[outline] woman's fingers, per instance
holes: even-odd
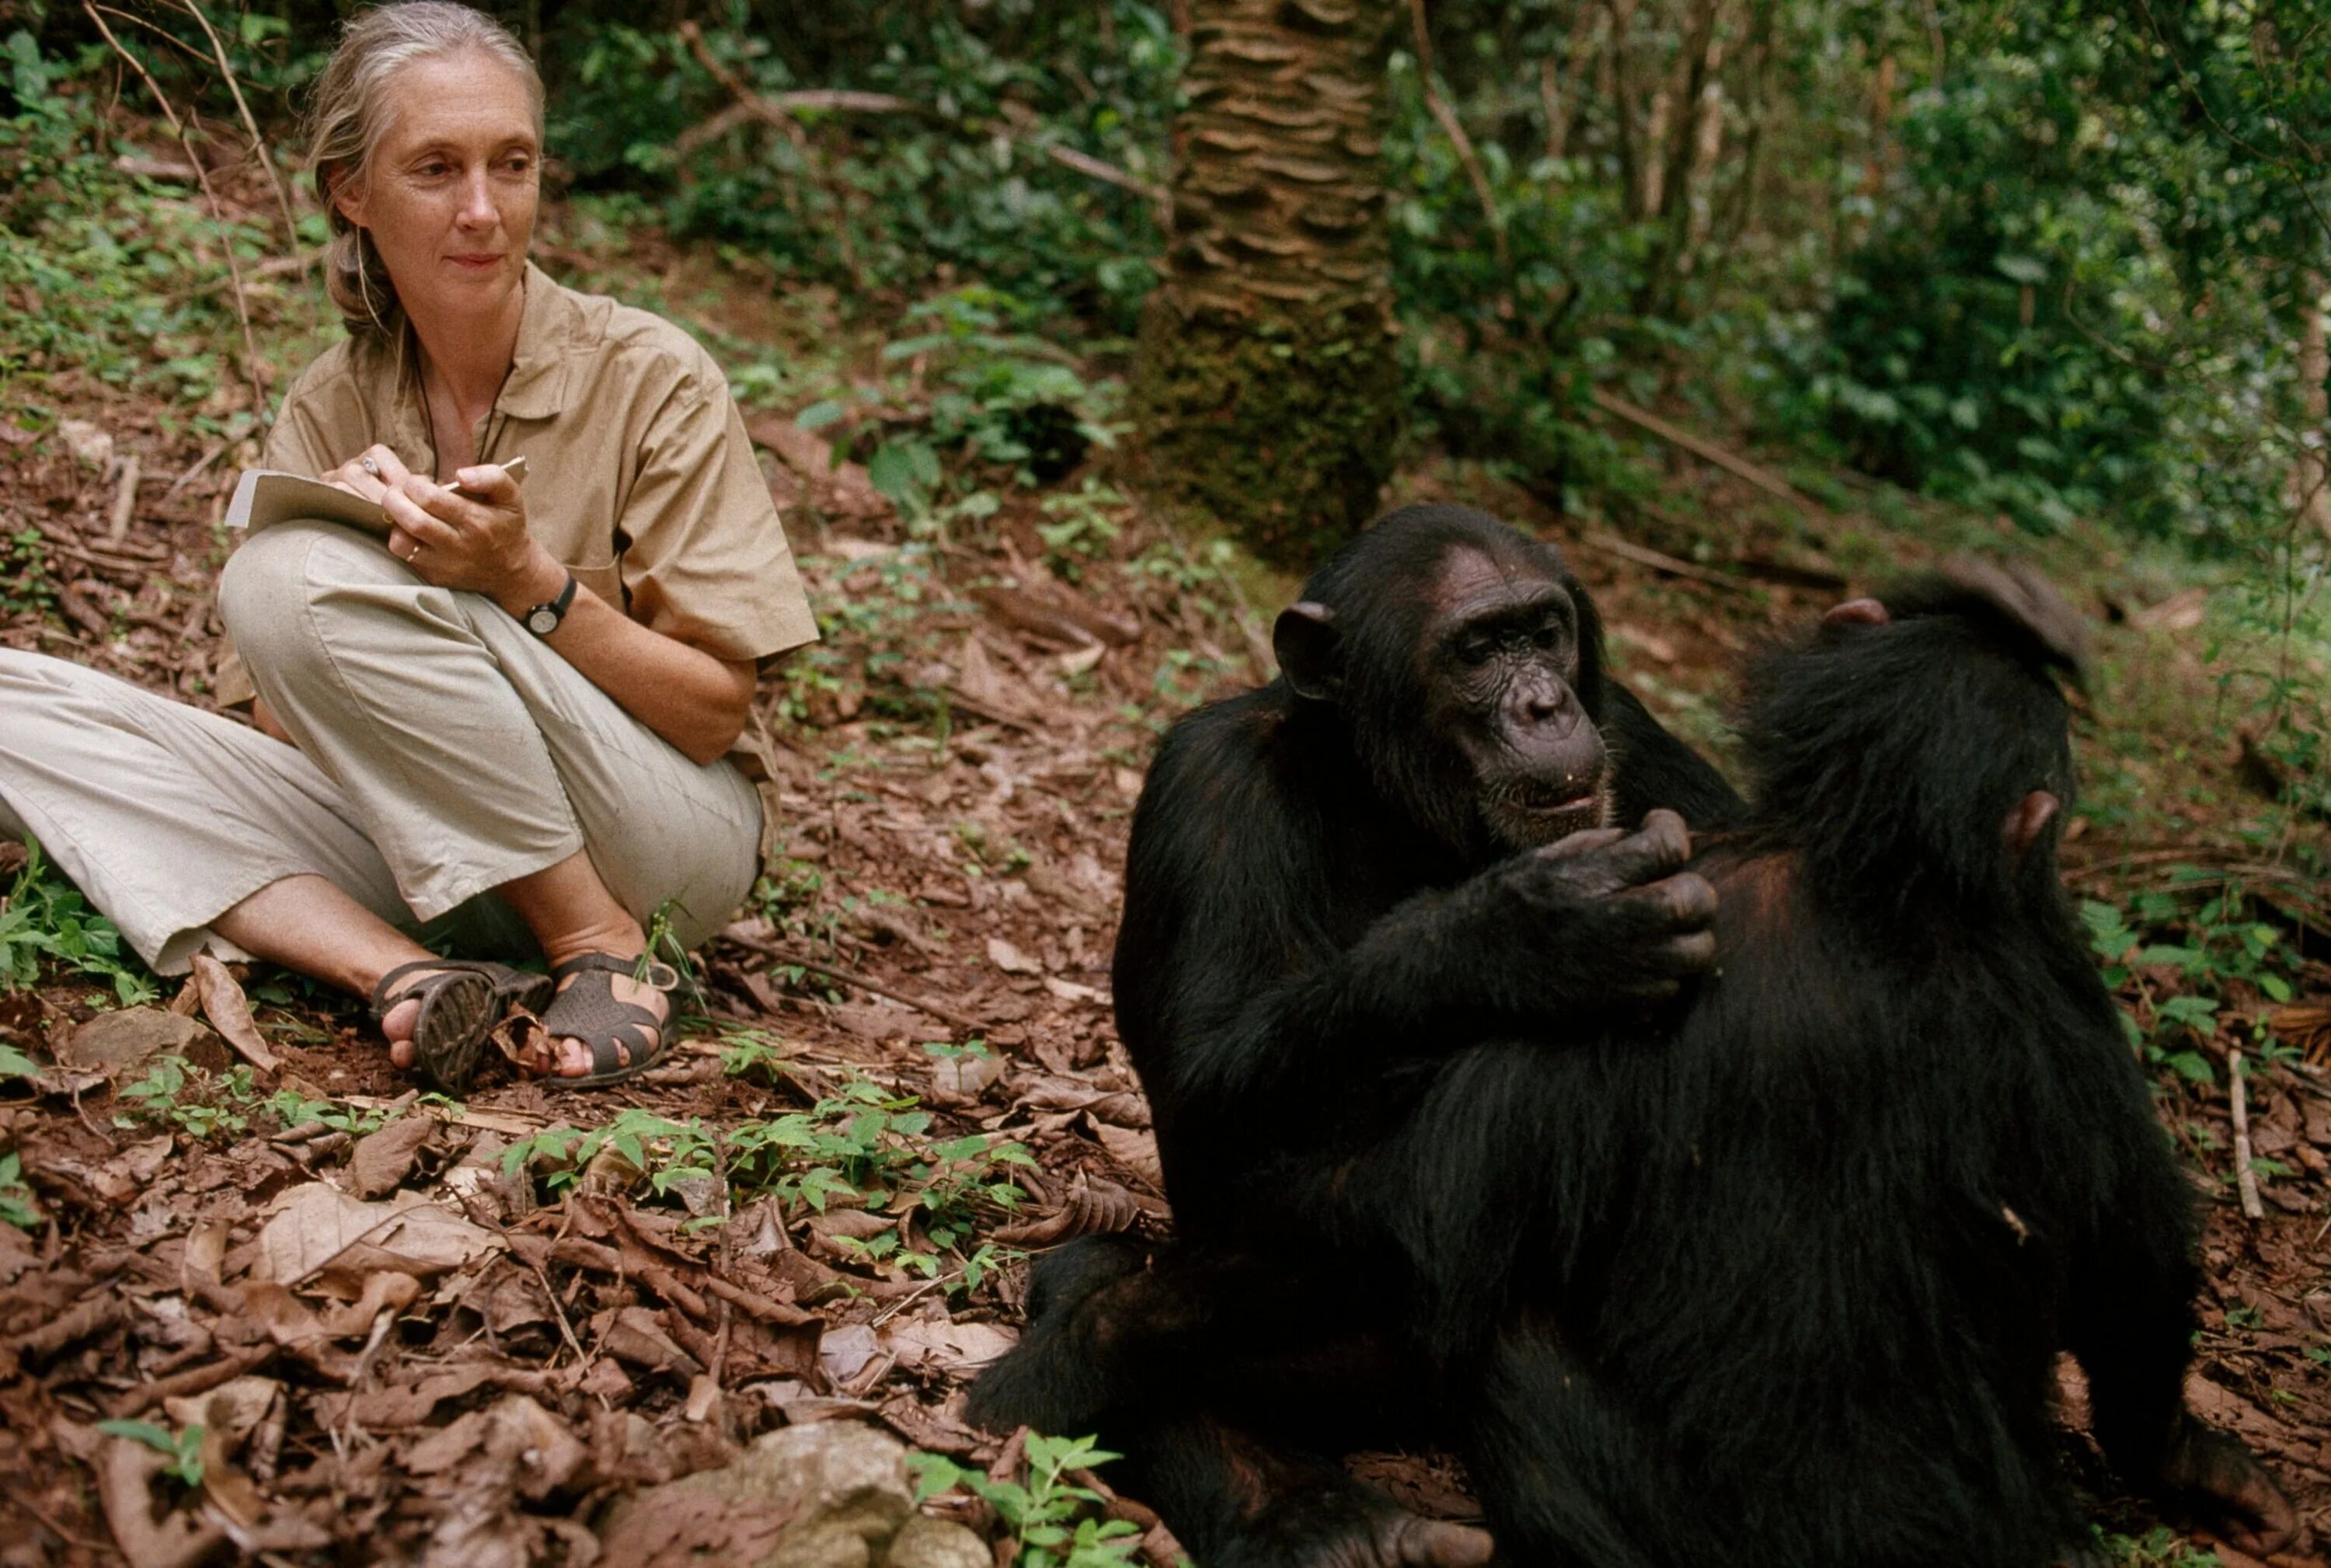
[[[456,548],[468,538],[467,518],[457,513],[451,521],[438,508],[468,505],[459,498],[446,497],[428,481],[408,478],[401,487],[388,490],[382,499],[383,511],[395,530],[400,530],[425,547]],[[417,489],[427,499],[427,506],[414,493]]]

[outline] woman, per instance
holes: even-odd
[[[250,729],[58,660],[0,651],[0,832],[34,836],[158,973],[184,971],[197,950],[270,959],[369,998],[396,1060],[452,1090],[465,1086],[487,1031],[511,1004],[539,1008],[549,1046],[529,1067],[581,1085],[633,1075],[661,1054],[673,975],[646,958],[646,925],[661,916],[684,944],[702,939],[744,898],[757,870],[763,810],[747,774],[766,745],[751,709],[757,663],[817,634],[773,506],[718,368],[686,334],[650,314],[563,289],[526,261],[538,204],[543,93],[530,59],[500,25],[459,4],[412,0],[351,22],[316,90],[313,156],[333,231],[328,283],[351,332],[293,385],[267,442],[266,466],[314,474],[384,506],[387,540],[319,522],[276,525],[247,538],[222,573],[219,608],[235,648],[220,672],[223,701],[253,700]],[[475,953],[539,953],[549,977],[432,954],[430,941]],[[530,474],[523,491],[500,465],[522,453]]]

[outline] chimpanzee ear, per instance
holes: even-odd
[[[2058,813],[2061,804],[2056,795],[2045,790],[2035,790],[2026,794],[2010,812],[2003,826],[2003,841],[2012,859],[2020,861]]]
[[[1298,696],[1309,700],[1331,700],[1337,695],[1341,682],[1340,639],[1334,622],[1334,613],[1326,604],[1302,600],[1280,613],[1273,630],[1273,649],[1281,671]]]
[[[1890,616],[1884,604],[1876,599],[1865,597],[1843,602],[1832,607],[1822,616],[1822,625],[1857,624],[1882,627],[1889,623]]]

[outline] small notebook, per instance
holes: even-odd
[[[385,537],[392,527],[379,505],[319,480],[283,470],[243,470],[224,520],[229,528],[255,530],[290,520],[323,520],[345,525]],[[500,465],[517,484],[523,485],[528,462],[522,454]],[[460,485],[447,487],[459,494]]]

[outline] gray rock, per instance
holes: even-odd
[[[985,1538],[960,1523],[919,1515],[909,1517],[892,1538],[884,1559],[884,1568],[993,1568],[994,1558]]]
[[[912,1513],[912,1488],[899,1440],[852,1421],[829,1421],[783,1429],[762,1436],[733,1463],[637,1493],[611,1510],[602,1532],[603,1568],[872,1568]],[[927,1568],[954,1568],[952,1557]]]

